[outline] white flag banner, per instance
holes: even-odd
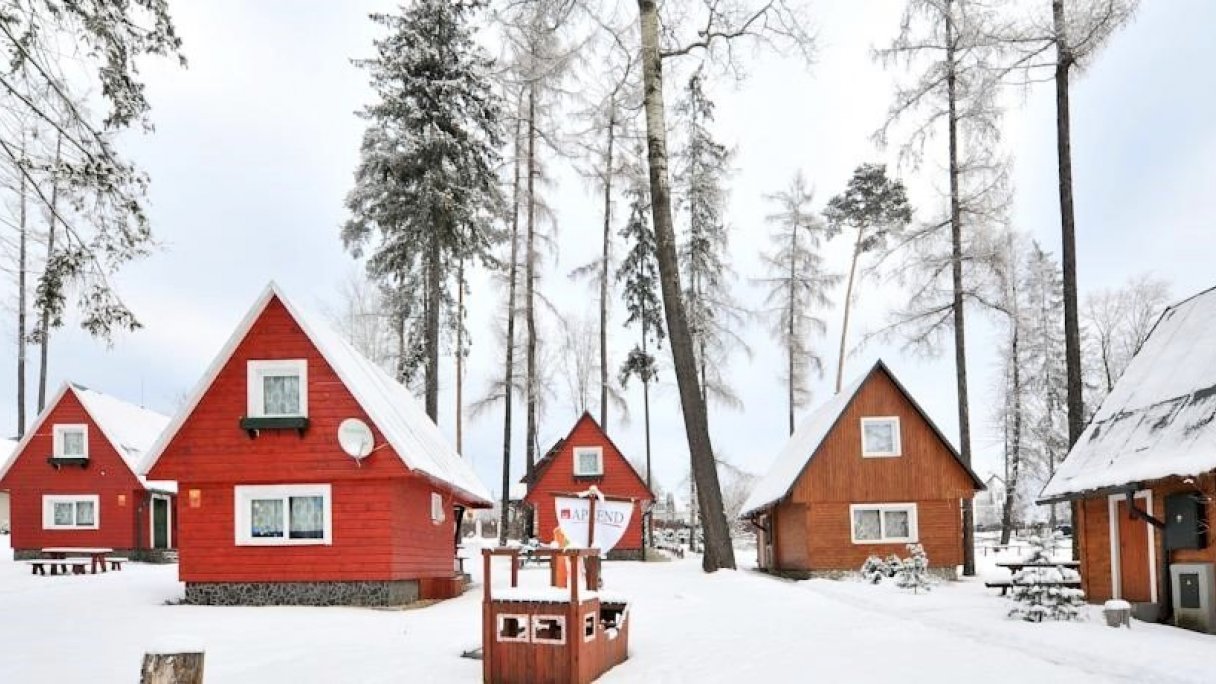
[[[629,524],[633,510],[633,503],[629,501],[617,501],[597,499],[595,507],[596,518],[592,545],[605,554],[617,545]],[[557,496],[555,502],[558,525],[568,540],[571,547],[588,548],[588,525],[591,509],[591,497]]]

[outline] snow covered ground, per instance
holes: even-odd
[[[929,594],[913,595],[890,586],[827,580],[790,582],[747,571],[703,574],[692,558],[665,563],[609,563],[604,570],[606,590],[632,598],[631,659],[606,675],[603,682],[681,682],[820,681],[1045,682],[1212,682],[1216,637],[1135,622],[1131,631],[1106,628],[1095,609],[1086,623],[1033,625],[1005,619],[1007,604],[977,581],[942,584]],[[205,644],[207,682],[477,682],[481,663],[458,656],[479,643],[480,590],[418,610],[319,608],[216,608],[166,605],[183,594],[173,566],[128,565],[122,572],[70,577],[36,577],[8,558],[7,537],[0,536],[0,682],[72,681],[135,682],[143,651],[168,638]],[[548,570],[527,569],[524,582],[542,582]],[[992,573],[993,555],[980,559]]]

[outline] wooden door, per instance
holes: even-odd
[[[1118,500],[1116,507],[1119,559],[1120,598],[1132,602],[1150,602],[1152,598],[1148,547],[1149,543],[1149,524],[1140,518],[1132,518],[1126,500]],[[1145,505],[1145,500],[1139,500],[1136,507],[1141,508]]]
[[[169,548],[169,500],[165,498],[157,497],[152,499],[152,510],[153,548],[158,549],[165,549]]]
[[[776,569],[785,570],[802,570],[808,568],[807,550],[808,542],[806,531],[806,506],[802,504],[784,504],[776,508],[774,549],[775,553],[774,564]]]

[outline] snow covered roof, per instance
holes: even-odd
[[[184,409],[175,416],[170,426],[150,451],[141,472],[148,472],[206,392],[256,320],[274,297],[280,301],[342,381],[344,385],[409,469],[458,491],[469,503],[491,505],[491,495],[475,474],[468,461],[459,455],[409,390],[360,353],[322,317],[292,303],[272,282],[263,292],[218,355],[192,394]]]
[[[1057,501],[1167,477],[1196,475],[1216,469],[1216,287],[1176,304],[1166,310],[1052,478],[1040,494],[1040,501]]]
[[[176,483],[168,481],[152,481],[143,476],[140,466],[146,452],[155,442],[170,421],[169,417],[103,393],[73,383],[65,383],[47,403],[45,409],[35,420],[21,441],[16,444],[0,472],[0,478],[4,475],[18,454],[35,434],[52,409],[57,406],[67,392],[72,392],[96,425],[125,463],[147,488],[161,491],[176,492]]]
[[[940,438],[977,486],[983,489],[983,484],[971,470],[963,465],[953,447],[883,362],[879,360],[866,372],[860,376],[804,419],[784,445],[766,474],[756,484],[742,508],[741,517],[746,517],[786,497],[817,450],[866,381],[878,370],[885,372],[892,381]]]

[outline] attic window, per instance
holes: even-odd
[[[88,451],[87,426],[83,424],[55,424],[52,429],[53,457],[59,459],[88,459]]]
[[[602,447],[574,447],[573,452],[574,463],[573,472],[576,477],[597,477],[603,475],[603,452]]]
[[[277,418],[304,417],[308,416],[307,373],[307,361],[303,359],[291,360],[250,360],[247,365],[248,401],[247,416],[253,418]]]
[[[862,449],[862,456],[868,458],[897,457],[902,454],[901,448],[900,419],[896,417],[868,417],[861,419]]]

